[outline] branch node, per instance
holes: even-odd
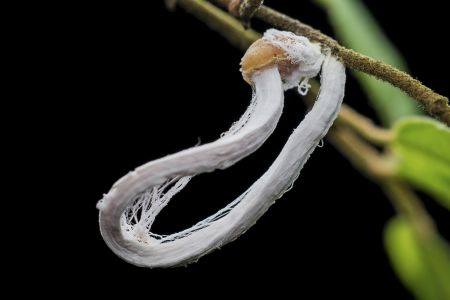
[[[243,0],[240,5],[239,8],[239,16],[245,26],[249,27],[250,21],[253,16],[258,9],[262,6],[263,2],[263,0]]]
[[[230,14],[237,18],[239,18],[239,8],[242,2],[242,0],[230,0],[232,1],[228,1],[228,5],[227,8]]]
[[[227,8],[230,14],[237,18],[241,20],[241,22],[247,30],[250,26],[250,21],[253,16],[258,9],[262,6],[264,0],[231,0],[227,2]]]

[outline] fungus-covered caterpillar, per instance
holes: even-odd
[[[254,94],[251,104],[241,118],[224,134],[214,142],[191,148],[144,164],[117,181],[97,206],[100,211],[100,229],[106,244],[121,258],[135,265],[149,267],[164,267],[184,265],[235,239],[255,223],[276,199],[280,198],[292,185],[309,156],[325,135],[336,117],[344,95],[345,77],[345,67],[329,54],[323,54],[319,46],[311,43],[305,38],[286,32],[271,29],[248,49],[241,62],[244,79],[253,86]],[[194,175],[228,167],[258,149],[275,129],[283,108],[283,89],[298,87],[302,92],[306,92],[308,79],[317,75],[321,69],[321,91],[314,106],[290,137],[279,155],[268,170],[243,194],[224,208],[208,218],[183,231],[165,236],[155,234],[150,231],[156,216],[168,203],[172,196],[179,192]]]

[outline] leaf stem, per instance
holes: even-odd
[[[340,152],[361,172],[373,180],[378,180],[381,178],[392,178],[395,174],[394,165],[389,162],[386,157],[382,155],[374,148],[362,140],[349,128],[341,126],[334,126],[327,137]]]
[[[434,222],[414,192],[405,184],[398,180],[395,176],[395,170],[389,161],[389,157],[381,154],[368,144],[358,138],[356,134],[349,129],[338,125],[326,136],[342,154],[351,162],[354,167],[380,185],[398,212],[409,219],[420,236],[425,239],[435,236],[436,230]]]
[[[435,224],[434,222],[425,209],[421,201],[411,189],[411,188],[399,181],[395,180],[390,180],[388,181],[382,181],[382,185],[383,189],[390,199],[397,211],[410,220],[420,237],[425,240],[434,236],[436,232]]]
[[[350,127],[362,137],[368,141],[374,144],[379,145],[384,145],[390,142],[393,138],[393,134],[392,130],[382,128],[375,125],[372,120],[356,112],[355,110],[348,106],[342,106],[340,113],[340,117],[338,121],[339,124],[344,124]]]

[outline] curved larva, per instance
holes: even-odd
[[[333,57],[327,56],[322,67],[321,91],[314,106],[290,137],[280,154],[268,170],[240,197],[214,215],[198,223],[189,229],[164,237],[150,233],[151,224],[158,213],[167,203],[170,198],[187,184],[189,177],[182,177],[211,171],[218,168],[226,168],[257,149],[273,131],[281,114],[283,102],[282,81],[276,66],[270,66],[251,75],[255,90],[254,105],[250,106],[247,117],[243,118],[223,137],[215,142],[185,150],[148,163],[138,168],[118,181],[99,204],[100,214],[100,226],[103,238],[111,249],[123,259],[138,266],[161,267],[184,265],[233,240],[253,225],[260,216],[292,185],[309,156],[329,129],[338,112],[343,98],[345,81],[344,66]],[[131,220],[141,213],[141,218],[132,224]]]
[[[133,264],[150,267],[157,266],[166,266],[183,263],[207,251],[206,247],[196,247],[197,243],[192,241],[192,237],[201,238],[202,232],[168,243],[160,243],[156,240],[149,237],[146,244],[123,231],[121,221],[122,214],[135,198],[140,193],[175,177],[186,176],[209,172],[215,169],[224,169],[253,152],[262,145],[275,128],[282,112],[284,96],[280,76],[275,66],[255,76],[255,87],[254,104],[250,106],[250,118],[244,122],[240,128],[233,129],[217,141],[182,151],[148,163],[131,172],[117,181],[113,186],[110,191],[98,204],[100,211],[100,225],[102,236],[110,248],[119,256]]]

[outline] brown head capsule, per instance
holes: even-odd
[[[294,64],[290,61],[286,52],[278,47],[267,41],[262,39],[259,39],[250,46],[244,55],[241,61],[241,69],[244,79],[247,83],[252,84],[251,76],[257,71],[259,71],[265,68],[271,67],[276,64],[278,67],[281,77],[284,78],[290,75],[294,70],[298,68],[298,64]]]

